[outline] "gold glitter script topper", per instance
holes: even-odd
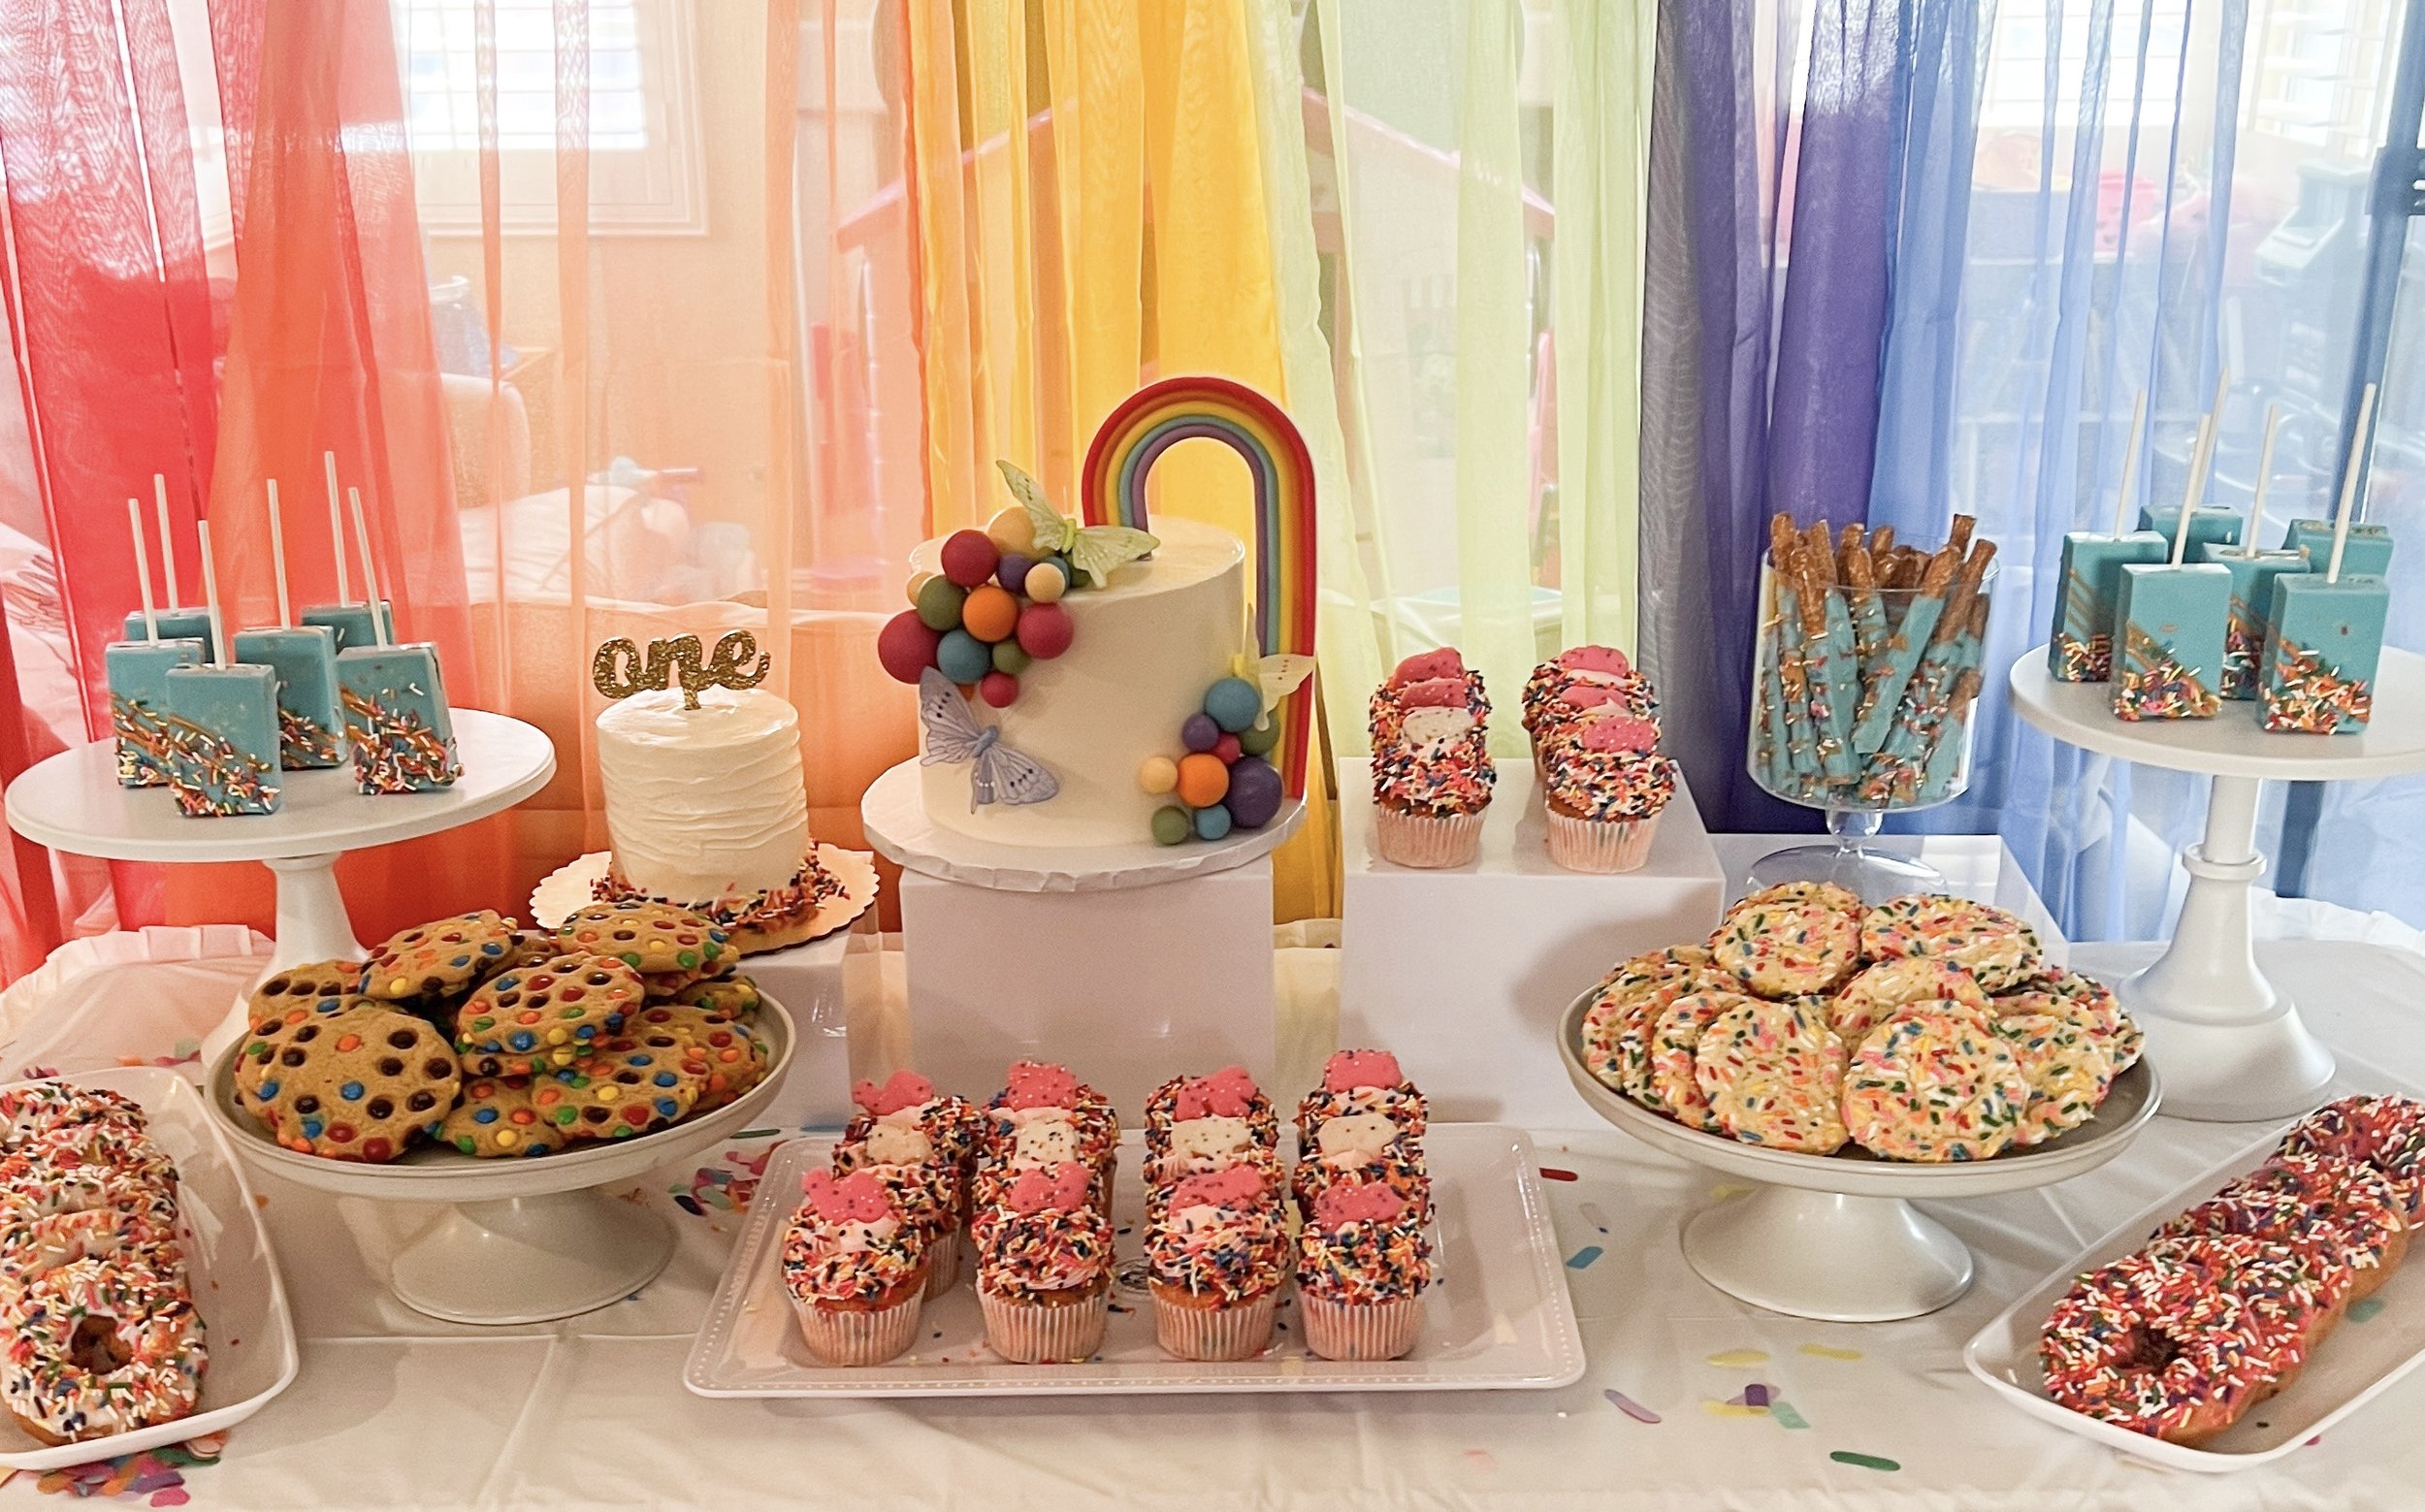
[[[593,660],[593,683],[599,692],[609,699],[619,700],[643,692],[680,687],[686,709],[699,708],[699,692],[717,686],[739,691],[756,687],[768,673],[771,658],[759,652],[755,636],[746,630],[732,630],[722,636],[702,665],[702,643],[696,634],[650,641],[645,657],[631,638],[616,637],[598,646]]]

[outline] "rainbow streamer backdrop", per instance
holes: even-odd
[[[1310,458],[1297,430],[1279,407],[1257,390],[1212,375],[1165,378],[1134,393],[1108,416],[1090,442],[1081,484],[1085,524],[1120,524],[1148,531],[1146,484],[1152,466],[1169,447],[1189,438],[1224,441],[1245,460],[1253,480],[1257,534],[1254,607],[1258,642],[1263,654],[1313,655],[1316,584],[1314,524],[1315,485]],[[1311,679],[1281,706],[1281,774],[1288,796],[1303,797],[1311,716]]]

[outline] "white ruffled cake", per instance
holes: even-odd
[[[808,823],[796,712],[787,700],[762,690],[710,688],[699,694],[699,708],[688,709],[678,689],[640,692],[610,705],[597,720],[598,760],[612,858],[609,874],[597,887],[601,898],[644,897],[679,904],[706,915],[729,930],[743,951],[774,949],[806,938],[819,905],[843,889],[817,861]]]

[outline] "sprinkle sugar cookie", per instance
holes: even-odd
[[[2087,1122],[2105,1097],[2116,1070],[2098,1036],[2072,1017],[2055,1013],[2003,1015],[1993,1020],[1992,1030],[2011,1049],[2031,1092],[2012,1143],[2020,1147],[2037,1144]]]
[[[568,916],[558,932],[575,950],[617,957],[641,976],[652,998],[663,998],[729,970],[737,956],[725,931],[691,910],[658,902],[632,900],[589,905]]]
[[[1750,991],[1764,997],[1786,997],[1831,990],[1859,967],[1862,944],[1859,914],[1833,906],[1823,897],[1786,899],[1741,907],[1723,922],[1708,945],[1715,964],[1733,975]]]
[[[1737,994],[1721,991],[1705,991],[1679,996],[1658,1015],[1653,1028],[1644,1102],[1689,1127],[1721,1132],[1710,1105],[1700,1090],[1697,1073],[1697,1054],[1706,1028],[1724,1013],[1754,1001]]]
[[[1990,998],[1966,970],[1928,956],[1887,961],[1865,968],[1843,986],[1833,1000],[1828,1016],[1838,1034],[1856,1046],[1876,1025],[1909,1006],[1925,1002],[1951,1002],[1987,1016],[1992,1013]]]
[[[1710,1020],[1699,1036],[1695,1057],[1697,1086],[1721,1130],[1741,1142],[1824,1156],[1842,1146],[1848,1138],[1840,1108],[1844,1062],[1842,1046],[1818,1007],[1741,999]]]
[[[1915,894],[1893,899],[1869,911],[1859,923],[1859,950],[1869,958],[1882,961],[1921,956],[1947,960],[1969,971],[1989,994],[2013,989],[2037,969],[2042,951],[2033,931],[2015,915],[1992,906],[1951,896]]]
[[[1845,1074],[1844,1113],[1848,1132],[1865,1148],[1888,1159],[1925,1162],[1982,1160],[2011,1144],[2030,1098],[2030,1086],[2009,1046],[1981,1020],[1967,1014],[1913,1010],[1876,1027],[1862,1043]]]
[[[517,922],[493,911],[481,911],[403,930],[374,949],[364,971],[361,990],[366,996],[388,1002],[408,1002],[451,996],[465,991],[514,948]]]
[[[2061,968],[2041,968],[2012,991],[1993,999],[1993,1010],[2001,1016],[2050,1013],[2068,1018],[2087,1028],[2097,1039],[2118,1074],[2136,1063],[2143,1050],[2143,1034],[2121,1007],[2113,989],[2092,978]]]
[[[1839,912],[1858,916],[1865,911],[1865,906],[1855,892],[1832,884],[1807,881],[1778,884],[1748,894],[1726,910],[1724,918],[1730,920],[1738,914],[1754,908],[1811,903]]]

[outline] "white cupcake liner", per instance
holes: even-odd
[[[928,1299],[939,1297],[954,1287],[960,1278],[966,1247],[966,1233],[955,1223],[931,1238],[926,1250],[928,1271],[922,1295]]]
[[[922,1285],[908,1289],[906,1300],[883,1308],[857,1309],[808,1303],[794,1306],[800,1330],[810,1352],[824,1366],[862,1367],[882,1364],[903,1353],[916,1336],[923,1303]]]
[[[1299,1300],[1307,1345],[1316,1356],[1333,1361],[1378,1362],[1398,1359],[1409,1353],[1419,1339],[1424,1307],[1419,1297],[1384,1302],[1354,1303],[1321,1300],[1300,1290]]]
[[[1376,849],[1384,861],[1420,870],[1460,866],[1471,862],[1477,854],[1486,807],[1467,814],[1431,816],[1403,813],[1380,804],[1376,808]]]
[[[1552,807],[1545,809],[1547,853],[1553,863],[1565,869],[1586,873],[1611,874],[1635,871],[1646,863],[1660,816],[1656,814],[1640,820],[1600,820],[1565,816]]]
[[[1157,1293],[1154,1299],[1156,1337],[1159,1347],[1176,1358],[1195,1362],[1227,1362],[1253,1359],[1271,1344],[1279,1289],[1276,1287],[1258,1297],[1226,1305],[1192,1307],[1167,1302]]]
[[[1044,1303],[995,1296],[978,1288],[990,1348],[1010,1362],[1021,1364],[1083,1363],[1100,1350],[1108,1326],[1109,1287],[1099,1287],[1091,1297],[1080,1302]]]

